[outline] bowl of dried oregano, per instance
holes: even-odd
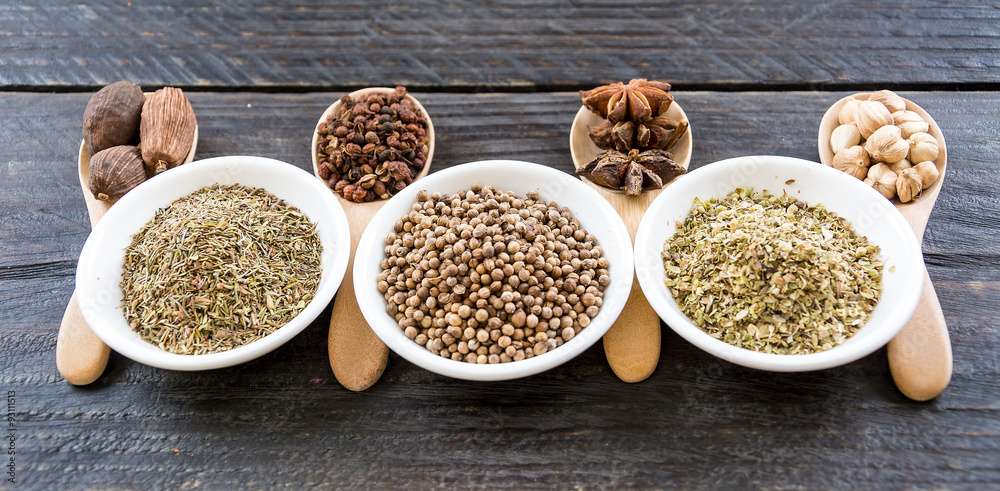
[[[665,322],[686,340],[717,357],[748,367],[785,372],[824,369],[852,362],[882,347],[901,329],[916,307],[923,281],[921,249],[903,216],[875,190],[848,175],[817,163],[785,157],[751,156],[712,163],[680,177],[649,206],[634,239],[637,276],[646,298]]]
[[[156,367],[179,370],[199,370],[226,367],[254,359],[284,344],[311,323],[333,299],[347,268],[350,238],[346,215],[336,198],[312,174],[286,163],[260,157],[234,156],[203,159],[151,178],[120,199],[97,224],[81,252],[76,279],[80,308],[87,323],[106,344],[126,357]]]

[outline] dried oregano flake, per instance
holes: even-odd
[[[812,207],[787,195],[778,196],[739,188],[723,199],[695,200],[689,215],[665,243],[662,255],[666,274],[665,282],[681,310],[697,326],[714,337],[736,346],[760,352],[780,354],[804,354],[825,351],[843,343],[864,325],[879,300],[883,261],[878,247],[854,231],[848,222],[818,204]]]
[[[314,224],[301,212],[263,189],[237,186],[216,185],[203,188],[157,211],[156,216],[138,232],[125,252],[121,286],[123,293],[122,307],[128,324],[145,340],[169,352],[192,355],[221,352],[252,342],[283,326],[305,308],[314,296],[321,278],[321,243]]]

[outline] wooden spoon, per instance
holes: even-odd
[[[891,373],[897,386],[904,395],[916,401],[930,400],[940,394],[950,382],[953,364],[951,344],[946,324],[939,301],[925,265],[924,272],[924,284],[920,302],[912,316],[904,327],[888,344],[888,356]],[[918,241],[922,242],[928,219],[943,183],[947,164],[947,155],[944,137],[939,127],[926,111],[906,99],[906,108],[920,115],[930,126],[929,133],[939,141],[939,155],[935,163],[940,174],[937,180],[917,198],[907,203],[891,200],[913,229]],[[867,100],[869,93],[859,93],[842,99],[829,108],[822,120],[819,131],[818,144],[821,162],[830,166],[834,156],[830,146],[830,135],[839,124],[838,116],[842,106],[850,99]]]
[[[95,335],[82,316],[75,290],[65,310],[57,337],[56,356],[57,369],[64,378],[73,385],[86,385],[95,381],[105,370],[111,349]],[[86,147],[85,142],[81,142],[78,159],[78,175],[91,222],[92,229],[113,204],[95,199],[89,188],[90,162],[91,156]],[[198,139],[198,129],[196,125],[193,142],[184,163],[193,161]]]
[[[638,280],[634,278],[630,295],[621,314],[603,338],[603,345],[608,362],[614,373],[623,381],[630,383],[642,382],[653,373],[658,363],[661,347],[660,318],[650,305],[641,290]],[[619,190],[610,189],[584,178],[583,180],[607,199],[623,219],[633,241],[644,211],[662,190],[646,191],[637,196],[630,196]],[[602,150],[593,143],[589,136],[589,129],[607,121],[581,106],[572,124],[570,135],[570,147],[574,166],[578,169],[592,161]],[[677,163],[687,169],[690,162],[692,142],[690,127],[671,150]],[[675,101],[669,107],[665,115],[677,121],[687,121],[687,117],[682,108]]]
[[[332,370],[339,383],[351,391],[361,391],[370,387],[379,379],[385,368],[388,358],[388,348],[376,335],[365,320],[358,305],[354,290],[353,273],[354,255],[364,229],[386,200],[379,200],[363,203],[350,201],[335,193],[343,207],[349,221],[351,237],[350,257],[346,273],[336,296],[331,316],[328,340],[328,352]],[[406,94],[427,121],[427,135],[426,165],[413,181],[425,176],[429,171],[435,147],[435,136],[432,121],[423,107],[412,95]],[[352,92],[350,96],[355,99],[373,92],[393,93],[393,88],[375,87]],[[316,152],[318,133],[313,131],[311,150],[314,173],[320,178]],[[324,111],[317,124],[317,128],[342,106],[339,100]]]

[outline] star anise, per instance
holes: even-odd
[[[588,91],[580,91],[581,98],[584,106],[596,114],[614,123],[629,120],[640,122],[652,117],[662,115],[673,100],[673,96],[668,93],[671,87],[669,83],[640,79],[633,79],[627,85],[620,82],[614,84],[604,85]]]
[[[627,152],[633,149],[651,149],[668,150],[673,147],[687,129],[688,125],[686,121],[675,121],[664,116],[659,116],[638,124],[631,121],[627,121],[615,123],[608,122],[592,128],[589,133],[592,140],[599,148],[608,150],[615,149],[621,152]]]
[[[627,154],[614,150],[609,150],[601,153],[592,161],[576,172],[580,176],[588,178],[601,185],[616,189],[624,189],[627,195],[638,195],[644,190],[659,189],[687,170],[673,161],[671,153],[657,149],[641,151],[632,148]]]

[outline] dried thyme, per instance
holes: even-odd
[[[878,302],[882,271],[882,261],[879,248],[854,231],[847,221],[826,210],[821,204],[812,207],[787,195],[776,196],[747,189],[738,189],[723,199],[695,200],[690,214],[664,246],[665,282],[681,310],[697,326],[714,337],[736,346],[765,353],[802,354],[824,351],[843,343],[863,326]]]
[[[262,189],[237,186],[207,186],[163,208],[134,236],[131,245],[126,249],[121,287],[123,291],[122,307],[129,325],[145,340],[169,352],[193,355],[221,352],[252,342],[280,328],[301,311],[313,298],[321,277],[321,244],[315,227],[302,212]]]

